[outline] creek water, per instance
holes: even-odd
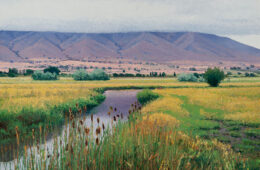
[[[128,112],[131,107],[131,105],[137,101],[137,99],[136,94],[140,91],[138,90],[109,90],[104,93],[106,97],[106,99],[100,105],[92,109],[86,113],[86,121],[83,123],[87,126],[91,126],[91,114],[93,114],[93,126],[95,130],[98,127],[97,118],[101,119],[99,125],[102,125],[103,122],[106,127],[111,121],[111,117],[119,115],[121,116],[119,117],[123,116],[122,121],[126,121],[128,116]],[[15,160],[12,159],[10,155],[12,155],[12,149],[6,149],[3,154],[2,152],[0,155],[0,169],[13,169]],[[46,150],[51,151],[53,146],[53,136],[51,135],[48,139],[46,145]],[[62,137],[66,130],[67,125],[64,125],[60,127],[59,132],[59,138]],[[110,109],[110,107],[116,108],[116,111],[111,112],[110,116],[107,114]],[[81,120],[81,117],[76,118]],[[22,151],[23,147],[21,147]],[[29,149],[28,152],[30,152]]]

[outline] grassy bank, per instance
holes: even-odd
[[[48,166],[48,169],[157,169],[162,168],[169,169],[214,169],[217,167],[221,169],[241,169],[247,166],[247,161],[243,160],[239,155],[233,152],[231,148],[215,140],[210,142],[205,141],[198,138],[193,138],[188,136],[183,133],[174,130],[178,125],[178,121],[174,118],[165,114],[160,114],[156,115],[156,120],[149,116],[143,114],[137,105],[133,105],[129,114],[129,121],[125,123],[121,123],[120,118],[111,117],[110,129],[112,128],[112,133],[107,126],[100,125],[97,129],[93,129],[93,120],[91,125],[86,125],[82,123],[84,119],[77,121],[70,119],[70,125],[66,132],[64,140],[56,138],[54,144],[54,150],[48,153],[44,148],[36,147],[32,154],[24,153],[22,159],[14,164],[19,169],[44,169]],[[40,155],[39,159],[35,158],[38,153]],[[104,133],[103,137],[100,133]]]
[[[54,147],[56,151],[49,154],[42,150],[36,151],[42,153],[40,162],[31,162],[36,160],[25,157],[25,164],[27,168],[33,165],[43,168],[50,162],[51,167],[61,169],[66,167],[75,168],[80,167],[92,169],[102,168],[113,169],[117,168],[122,169],[132,169],[136,168],[169,166],[174,168],[201,169],[213,169],[217,167],[224,169],[242,169],[248,167],[252,169],[259,166],[259,115],[260,82],[259,78],[247,79],[231,79],[222,83],[219,88],[211,88],[205,83],[183,83],[171,78],[167,79],[150,78],[144,79],[114,79],[106,81],[76,82],[70,79],[62,79],[55,82],[35,82],[25,78],[17,78],[13,79],[0,79],[0,119],[1,133],[4,137],[2,141],[7,142],[7,138],[17,138],[15,129],[17,125],[19,136],[26,134],[32,137],[32,128],[40,132],[39,126],[46,122],[51,122],[56,125],[63,121],[66,113],[72,108],[73,112],[78,112],[87,105],[88,109],[101,102],[104,98],[101,94],[104,90],[131,89],[141,89],[145,88],[154,89],[153,92],[159,94],[159,98],[143,107],[141,115],[136,109],[137,114],[127,123],[119,123],[113,130],[113,135],[99,136],[97,146],[95,135],[91,135],[91,132],[96,133],[96,129],[88,130],[91,126],[86,127],[77,122],[77,126],[70,130],[70,140],[60,142],[58,137]],[[150,92],[143,95],[145,103],[149,101]],[[7,136],[8,129],[13,130],[11,136]],[[4,124],[10,120],[9,126]]]
[[[196,88],[161,89],[153,90],[162,96],[157,100],[149,104],[143,108],[144,114],[154,114],[161,113],[166,114],[177,119],[179,123],[179,127],[177,129],[193,136],[198,136],[204,139],[211,141],[216,139],[221,142],[227,145],[230,145],[232,149],[238,153],[241,153],[243,157],[250,160],[250,167],[253,168],[259,167],[260,163],[260,157],[259,153],[260,149],[260,134],[259,132],[260,122],[259,103],[260,87],[240,88],[204,88],[200,89]]]
[[[64,102],[60,102],[57,104],[52,104],[48,103],[42,107],[31,106],[27,105],[22,107],[19,109],[0,109],[0,128],[1,126],[0,135],[0,144],[3,144],[11,142],[18,136],[16,134],[18,130],[22,140],[24,140],[32,134],[32,128],[36,131],[41,127],[43,128],[47,126],[52,127],[58,126],[62,124],[66,116],[68,116],[68,110],[71,110],[72,113],[85,112],[101,103],[106,97],[99,92],[93,91],[91,93],[85,94],[87,96],[74,99],[68,99]]]

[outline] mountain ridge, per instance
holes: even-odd
[[[44,58],[48,59],[53,58],[63,60],[102,59],[111,58],[121,58],[148,61],[164,62],[178,60],[220,61],[230,61],[234,60],[239,61],[260,61],[260,49],[243,44],[226,37],[223,37],[211,34],[194,32],[138,32],[116,33],[73,33],[51,32],[19,31],[0,31],[0,61],[25,61],[31,59],[35,59]]]

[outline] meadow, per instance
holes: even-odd
[[[57,81],[34,81],[27,77],[17,78],[0,78],[0,118],[1,134],[3,138],[9,138],[5,128],[7,120],[15,119],[29,110],[31,114],[27,117],[32,120],[34,114],[44,111],[43,115],[52,115],[51,119],[55,118],[64,123],[66,113],[79,113],[85,108],[89,109],[97,105],[104,100],[103,91],[107,89],[127,89],[136,88],[140,89],[147,88],[153,89],[154,93],[158,94],[159,98],[154,98],[141,109],[132,108],[129,123],[119,123],[114,127],[112,136],[107,129],[103,129],[106,134],[98,139],[98,143],[86,132],[80,122],[71,131],[69,139],[59,144],[58,137],[55,152],[51,154],[45,163],[46,153],[40,160],[38,169],[42,169],[48,165],[52,168],[62,169],[65,167],[89,169],[104,168],[135,169],[148,169],[154,167],[160,168],[165,165],[174,169],[180,169],[185,168],[189,169],[196,168],[214,169],[218,167],[225,169],[242,169],[248,167],[255,168],[259,166],[260,140],[260,114],[259,110],[260,96],[260,78],[233,78],[225,80],[219,88],[211,88],[205,83],[189,83],[179,82],[174,78],[120,78],[107,81],[89,81],[77,82],[69,78],[62,78]],[[17,125],[21,128],[26,127],[28,128],[22,133],[32,135],[31,131],[38,128],[44,121],[29,122],[27,126],[21,123],[25,120],[21,118],[21,122],[16,122],[8,127],[13,138],[17,137],[15,129]],[[32,166],[35,160],[25,157],[23,165]],[[92,133],[98,132],[92,128]]]

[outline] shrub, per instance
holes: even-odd
[[[49,67],[44,69],[44,73],[51,72],[49,73],[54,73],[58,75],[59,75],[60,71],[58,67],[50,66]]]
[[[18,70],[15,68],[9,68],[8,75],[8,77],[17,77],[18,75]]]
[[[90,78],[90,77],[87,72],[83,69],[82,69],[75,71],[73,75],[74,80],[80,81],[89,80]]]
[[[30,69],[26,69],[24,75],[32,75],[34,72],[34,70]]]
[[[159,96],[159,95],[155,93],[148,89],[147,89],[145,90],[144,90],[138,93],[137,96],[138,101],[143,105],[158,98]]]
[[[194,74],[182,74],[178,75],[178,80],[180,81],[193,82],[197,82],[197,78],[198,77],[194,76]]]
[[[223,71],[222,71],[218,68],[214,67],[216,68],[211,69],[213,68],[208,68],[204,75],[204,77],[206,81],[209,85],[213,87],[217,87],[222,80],[224,80],[225,76]]]
[[[43,71],[38,70],[36,71],[32,74],[33,81],[34,80],[57,80],[58,78],[57,74],[56,73],[52,73],[48,72],[44,73]]]
[[[109,74],[107,74],[101,69],[97,69],[93,71],[89,74],[91,80],[109,80],[110,79],[108,75]]]
[[[101,69],[97,69],[88,74],[85,70],[81,69],[82,70],[77,70],[73,75],[74,80],[80,81],[87,80],[108,80],[110,79],[108,75]]]

